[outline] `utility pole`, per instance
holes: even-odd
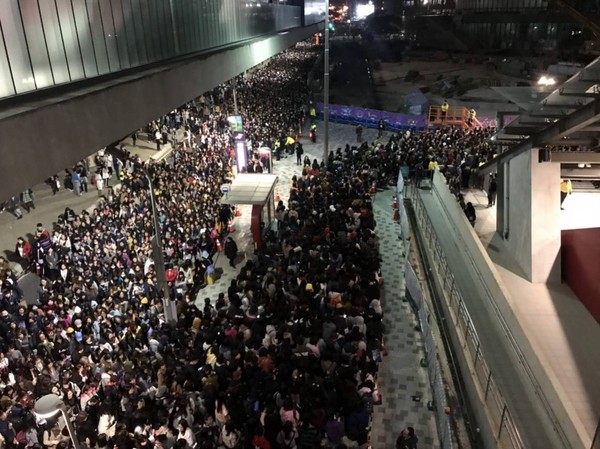
[[[323,161],[326,167],[327,166],[328,160],[329,133],[329,91],[330,87],[329,70],[329,52],[330,46],[329,37],[330,33],[329,26],[329,5],[330,1],[326,0],[326,11],[324,37],[324,100],[323,102],[324,106],[323,110],[324,126],[324,140]]]
[[[233,94],[234,108],[234,112],[236,116],[240,114],[239,113],[237,98],[237,86],[238,82],[237,78],[234,78],[233,84],[233,88],[232,90]]]
[[[234,109],[234,111],[236,116],[239,115],[239,112],[237,100],[237,90],[234,84],[233,91]]]
[[[177,314],[175,301],[171,301],[170,292],[166,278],[166,273],[162,243],[162,239],[160,233],[160,225],[157,210],[157,205],[155,200],[153,184],[148,171],[144,168],[144,173],[147,180],[152,209],[154,236],[151,240],[152,248],[152,253],[159,291],[162,292],[163,309],[165,320],[168,325],[175,325],[178,319]]]

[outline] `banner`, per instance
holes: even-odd
[[[376,128],[380,118],[385,121],[386,130],[399,131],[413,130],[414,131],[426,131],[428,124],[428,118],[424,115],[413,115],[393,113],[384,111],[341,105],[330,104],[329,108],[330,116],[330,121],[340,123],[352,124],[356,125],[360,124],[365,127],[369,127]],[[323,115],[323,103],[316,103],[317,114],[321,119]]]
[[[384,119],[387,130],[396,131],[415,131],[422,132],[426,130],[428,126],[428,119],[427,115],[416,115],[402,114],[350,106],[330,104],[330,122],[356,125],[360,124],[364,127],[376,128],[380,119]],[[497,122],[496,118],[490,117],[477,117],[483,127],[497,127]],[[316,103],[317,117],[323,118],[323,103]]]

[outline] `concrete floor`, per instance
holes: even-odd
[[[502,267],[496,266],[510,292],[520,292],[514,311],[524,327],[524,331],[540,352],[540,356],[565,393],[564,399],[578,416],[586,430],[593,431],[597,423],[600,389],[597,371],[597,362],[600,358],[600,348],[596,343],[600,338],[600,329],[581,304],[564,285],[551,287],[529,284]],[[380,380],[384,404],[375,408],[373,419],[373,449],[391,447],[400,429],[407,425],[415,426],[421,440],[429,447],[439,447],[433,413],[426,409],[426,400],[430,394],[426,371],[418,366],[422,350],[421,336],[414,332],[414,319],[401,300],[403,288],[403,273],[397,261],[396,226],[391,220],[390,191],[378,194],[375,205],[383,254],[387,320],[390,355],[382,364]],[[36,197],[36,209],[19,221],[7,212],[0,215],[0,246],[6,254],[12,252],[17,236],[31,234],[39,221],[49,228],[67,205],[77,211],[92,207],[98,198],[94,191],[79,197],[63,190],[53,197],[47,185],[41,184],[33,187]],[[565,202],[566,226],[572,226],[578,217],[588,219],[586,226],[599,223],[588,212],[600,210],[600,195],[576,192]],[[488,244],[493,234],[495,215],[494,208],[486,209],[487,200],[482,192],[472,192],[468,198],[476,205],[478,214],[477,232]],[[252,246],[249,231],[249,207],[242,207],[242,216],[235,220],[235,237],[241,252],[238,262],[243,258],[252,256]],[[285,200],[288,194],[290,177],[299,170],[293,157],[275,163],[275,173],[280,176],[276,192]],[[209,297],[215,301],[218,293],[225,290],[237,273],[228,267],[224,257],[217,257],[216,264],[224,268],[224,275],[218,282],[200,291],[198,299]],[[330,149],[354,141],[354,128],[348,126],[332,124]],[[312,144],[304,137],[305,152],[312,158],[322,156],[322,124],[319,122],[318,143]],[[156,154],[155,150],[141,147],[129,149],[146,159]],[[411,402],[410,396],[418,391],[425,399],[419,404]],[[371,140],[375,135],[375,130],[365,130],[364,137]]]
[[[415,60],[398,63],[386,63],[382,62],[379,70],[374,70],[373,75],[375,82],[375,94],[383,110],[397,112],[401,106],[403,96],[418,89],[428,88],[441,77],[444,79],[459,76],[463,80],[469,78],[483,84],[490,80],[506,85],[516,84],[519,80],[515,78],[487,70],[484,65],[471,63],[461,64],[448,61]],[[461,97],[447,98],[451,106],[463,106],[467,108],[476,107],[478,118],[487,117],[495,118],[498,111],[505,111],[518,110],[515,106],[510,104],[500,95],[488,87],[482,86],[468,91]],[[427,91],[426,96],[432,105],[441,105],[446,98]],[[403,79],[409,71],[418,71],[422,77],[416,82],[407,82]]]
[[[582,229],[600,227],[600,191],[574,191],[573,194],[567,197],[563,205],[564,210],[561,215],[561,230]],[[466,201],[471,201],[476,209],[477,216],[476,231],[484,244],[489,244],[494,236],[496,227],[496,207],[487,208],[488,201],[486,192],[478,190],[471,190],[466,197]]]

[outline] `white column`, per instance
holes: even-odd
[[[504,189],[505,213],[509,215],[506,219],[508,226],[505,244],[508,253],[522,271],[525,278],[534,283],[560,282],[560,252],[561,240],[560,217],[560,164],[547,162],[538,163],[538,149],[534,149],[512,159],[504,169],[509,171],[508,186]]]

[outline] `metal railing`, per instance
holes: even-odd
[[[485,359],[475,327],[472,321],[445,254],[421,199],[415,188],[411,186],[408,197],[411,201],[417,222],[423,235],[425,248],[429,251],[433,269],[437,272],[444,291],[444,298],[451,312],[453,322],[462,339],[462,343],[465,354],[470,361],[483,403],[485,405],[490,424],[500,447],[505,448],[526,449],[520,436],[518,428],[504,399],[494,379],[493,374]]]
[[[424,298],[421,286],[414,270],[410,263],[406,262],[405,275],[407,293],[411,294],[409,298],[418,318],[424,344],[425,357],[422,361],[426,365],[431,388],[433,401],[431,405],[433,411],[434,409],[441,449],[454,449],[456,437],[453,431],[452,417],[446,411],[448,405],[448,395],[439,357],[438,345],[434,333],[434,329],[429,320],[432,311]],[[403,207],[402,202],[399,207]]]

